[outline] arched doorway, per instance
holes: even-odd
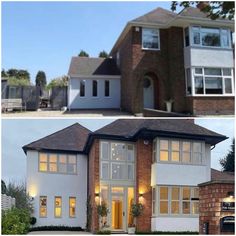
[[[145,74],[143,81],[143,107],[146,108],[154,109],[154,82],[152,78],[150,76],[146,75]]]

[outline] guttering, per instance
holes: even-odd
[[[73,78],[86,78],[84,79],[89,78],[99,78],[97,79],[102,78],[115,78],[113,79],[119,78],[122,76],[120,75],[84,75],[74,74],[70,74],[70,79]]]

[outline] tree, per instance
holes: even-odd
[[[46,79],[46,75],[44,71],[38,71],[38,73],[37,73],[35,82],[36,86],[41,87],[39,88],[43,88],[45,87],[47,83]]]
[[[89,54],[83,50],[82,49],[78,55],[80,57],[89,57]]]
[[[205,2],[197,1],[181,1],[183,2],[172,1],[171,8],[172,11],[176,11],[177,6],[183,7],[186,8],[192,6],[196,6],[198,5],[200,10],[205,13],[207,13],[207,16],[214,20],[219,18],[232,20],[233,18],[234,20],[235,9],[235,5],[234,1],[227,1],[223,2],[219,1],[209,1]]]
[[[103,50],[103,51],[100,52],[99,55],[100,58],[108,58],[108,53],[107,52]]]
[[[18,70],[16,69],[9,69],[7,72],[8,76],[11,77],[17,77]]]
[[[3,69],[2,68],[1,75],[2,79],[4,77],[8,77],[8,76],[7,72]]]
[[[17,78],[19,79],[30,80],[30,75],[28,71],[26,70],[18,70],[17,74]]]
[[[48,85],[47,84],[47,89],[51,89],[53,87],[64,87],[68,86],[68,76],[65,75],[57,78],[52,79]]]
[[[19,69],[21,70],[13,69],[9,69],[6,73],[3,69],[2,74],[3,74],[7,75],[5,76],[9,78],[13,77],[18,80],[26,80],[30,81],[30,75],[28,71],[26,70]]]
[[[2,179],[1,182],[1,192],[2,194],[6,194],[7,188],[5,183]]]
[[[8,80],[8,85],[15,86],[28,86],[30,85],[30,81],[26,79],[18,79],[15,77],[9,77]]]
[[[234,152],[235,144],[235,139],[232,140],[231,149],[225,157],[220,160],[220,163],[222,167],[223,171],[229,171],[234,172],[235,170],[235,166],[234,168],[235,162],[235,150]]]

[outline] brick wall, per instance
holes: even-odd
[[[203,226],[204,222],[209,222],[209,234],[220,234],[220,219],[225,216],[234,215],[234,212],[222,212],[221,209],[221,203],[223,199],[227,197],[227,193],[231,191],[235,192],[234,191],[234,184],[228,184],[224,183],[222,184],[218,183],[220,184],[211,184],[199,187],[199,213],[200,211],[199,220],[199,225],[200,229],[199,230],[200,234],[203,234]]]
[[[141,202],[144,206],[144,210],[142,215],[137,218],[136,222],[138,231],[150,231],[151,229],[152,204],[152,195],[151,180],[152,148],[152,143],[153,142],[149,141],[149,144],[145,145],[143,140],[141,139],[137,141],[137,150],[136,171],[136,202]],[[139,197],[139,193],[143,193],[143,197]]]
[[[95,192],[99,192],[100,191],[99,188],[100,188],[99,183],[99,140],[95,140],[93,143],[92,147],[89,154],[89,160],[88,173],[89,171],[88,178],[88,184],[89,194],[91,202],[90,203],[92,208],[91,217],[91,231],[94,232],[98,230],[99,228],[99,222],[96,205],[95,196]]]

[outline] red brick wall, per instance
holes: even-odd
[[[88,181],[89,194],[91,201],[90,203],[92,208],[91,223],[91,231],[94,232],[98,230],[99,228],[99,222],[96,205],[95,198],[95,191],[98,192],[99,192],[99,140],[95,140],[93,143],[92,147],[89,154],[89,165],[88,170],[89,174]]]
[[[201,235],[203,232],[203,223],[205,222],[209,222],[209,234],[220,234],[220,218],[230,215],[234,215],[233,212],[222,212],[221,209],[221,203],[223,199],[227,197],[227,193],[231,191],[235,192],[234,191],[234,184],[229,184],[223,183],[225,184],[210,184],[205,186],[201,186],[199,189],[199,210],[200,212],[199,231]]]
[[[152,196],[151,179],[151,175],[152,153],[152,143],[150,140],[148,145],[144,145],[144,140],[141,139],[137,141],[137,150],[136,171],[136,202],[141,202],[144,206],[144,210],[142,215],[137,218],[136,222],[138,231],[150,231],[151,229],[152,204]],[[141,198],[139,197],[139,193],[143,193],[143,197]]]

